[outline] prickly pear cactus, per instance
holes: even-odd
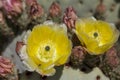
[[[114,23],[119,31],[120,33],[120,1],[118,0],[0,0],[0,48],[1,46],[0,51],[1,55],[6,57],[10,59],[15,66],[15,72],[19,74],[19,80],[55,80],[53,79],[65,80],[67,79],[66,74],[68,69],[68,76],[70,71],[72,73],[69,75],[74,75],[74,73],[77,75],[76,72],[80,71],[81,74],[88,77],[90,72],[90,75],[95,74],[94,79],[97,80],[119,80],[120,78],[120,70],[119,72],[120,66],[120,46],[119,48],[120,43],[120,39],[118,39],[117,43],[110,49],[102,55],[98,55],[92,56],[94,55],[89,55],[85,47],[81,47],[82,43],[78,40],[77,35],[73,32],[76,32],[72,29],[75,29],[75,23],[78,18],[81,19],[81,18],[94,17],[97,19],[95,20],[100,20],[105,21],[110,23]],[[21,61],[21,60],[18,56],[15,51],[16,42],[22,40],[21,38],[25,35],[26,30],[32,30],[35,25],[41,24],[45,21],[49,20],[47,21],[51,20],[55,23],[59,24],[64,23],[67,27],[68,36],[71,41],[73,44],[73,48],[72,48],[70,57],[64,66],[56,67],[56,73],[55,75],[51,77],[47,77],[39,74],[35,72],[28,72],[26,68]],[[74,78],[70,78],[69,80],[75,80],[77,76]],[[102,75],[102,76],[96,74],[97,73],[96,71]],[[80,76],[80,79],[87,79],[85,78],[84,78]],[[94,67],[99,67],[94,69]],[[1,78],[6,80],[6,78]],[[18,69],[18,73],[17,71],[16,69]],[[75,72],[74,70],[75,67]],[[93,73],[91,72],[94,71]]]

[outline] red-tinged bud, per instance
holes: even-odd
[[[35,19],[41,17],[42,17],[42,16],[44,13],[44,11],[41,5],[38,4],[36,0],[26,0],[26,3],[29,9],[28,8],[28,13],[30,18]]]
[[[0,76],[3,77],[4,77],[12,73],[13,64],[12,64],[10,60],[1,56],[0,57]]]
[[[81,46],[75,46],[72,50],[72,52],[70,58],[70,65],[74,67],[79,67],[82,63],[85,58],[86,53],[87,53],[85,49]]]
[[[97,6],[96,8],[96,12],[98,12],[100,14],[104,14],[106,10],[106,6],[103,4],[103,0],[100,0],[100,2]]]
[[[118,66],[118,65],[120,61],[119,62],[119,57],[117,55],[117,49],[116,51],[115,47],[113,47],[109,49],[106,53],[106,59],[105,59],[107,64],[113,68],[114,67]]]
[[[53,2],[49,9],[49,16],[54,17],[59,17],[61,14],[61,7],[60,6],[57,2]]]
[[[63,19],[64,22],[67,26],[69,31],[70,30],[73,28],[75,28],[75,22],[77,19],[78,18],[74,9],[73,10],[73,6],[72,8],[71,6],[67,8],[64,14]]]
[[[16,45],[16,53],[20,53],[19,52],[23,45],[26,45],[22,42],[17,42]]]
[[[22,13],[22,1],[20,0],[2,0],[2,5],[4,6],[2,6],[4,11],[8,16],[8,18],[11,18],[13,16],[17,16]]]

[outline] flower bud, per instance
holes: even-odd
[[[70,57],[70,65],[74,67],[79,67],[82,63],[85,57],[86,52],[84,48],[80,46],[77,46],[72,49],[72,53]]]
[[[15,17],[22,13],[22,1],[20,0],[2,0],[2,2],[3,6],[2,6],[5,13],[7,14],[8,18],[11,18],[12,16],[16,16]]]
[[[44,11],[41,5],[38,4],[36,0],[26,0],[26,3],[29,8],[28,13],[30,18],[35,19],[39,17],[43,17],[42,16],[44,13]]]
[[[0,76],[4,77],[9,74],[13,72],[12,71],[13,65],[9,59],[3,58],[1,55],[0,57]]]
[[[63,19],[64,22],[67,26],[70,31],[72,28],[75,28],[75,22],[77,19],[78,18],[74,9],[73,10],[73,6],[72,8],[71,6],[67,8],[64,14]]]
[[[60,16],[61,14],[61,9],[60,5],[56,2],[53,2],[51,6],[50,5],[49,14],[51,17]]]
[[[109,49],[106,53],[106,63],[110,65],[111,67],[115,67],[118,66],[119,62],[120,62],[118,57],[117,54],[117,49],[116,51],[115,47],[113,47]]]

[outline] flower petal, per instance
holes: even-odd
[[[96,20],[93,18],[89,18],[85,19],[79,19],[76,21],[76,25],[74,26],[76,26],[76,30],[75,31],[79,39],[84,46],[85,44],[85,46],[90,54],[94,54],[95,55],[104,53],[106,51],[113,46],[113,44],[117,41],[119,36],[119,32],[116,28],[116,27],[106,22],[98,20]]]

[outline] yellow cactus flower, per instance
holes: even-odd
[[[114,25],[103,21],[97,20],[96,20],[92,17],[93,18],[82,19],[78,19],[76,22],[75,27],[76,27],[75,31],[78,37],[81,42],[86,48],[89,53],[95,55],[102,54],[114,45],[114,43],[118,40],[119,34],[119,32]]]
[[[32,72],[33,71],[35,70],[42,75],[45,75],[50,76],[54,74],[55,72],[54,66],[57,66],[65,64],[67,60],[70,55],[72,47],[71,41],[69,40],[67,35],[67,31],[64,29],[65,25],[60,25],[52,23],[48,24],[49,23],[45,23],[40,25],[35,26],[31,32],[29,32],[29,35],[24,38],[28,40],[24,41],[26,45],[25,44],[25,48],[21,49],[21,51],[19,55],[20,55],[25,65],[26,64],[29,68],[29,70],[30,68]],[[24,57],[21,56],[24,55]],[[27,52],[24,52],[25,51]]]

